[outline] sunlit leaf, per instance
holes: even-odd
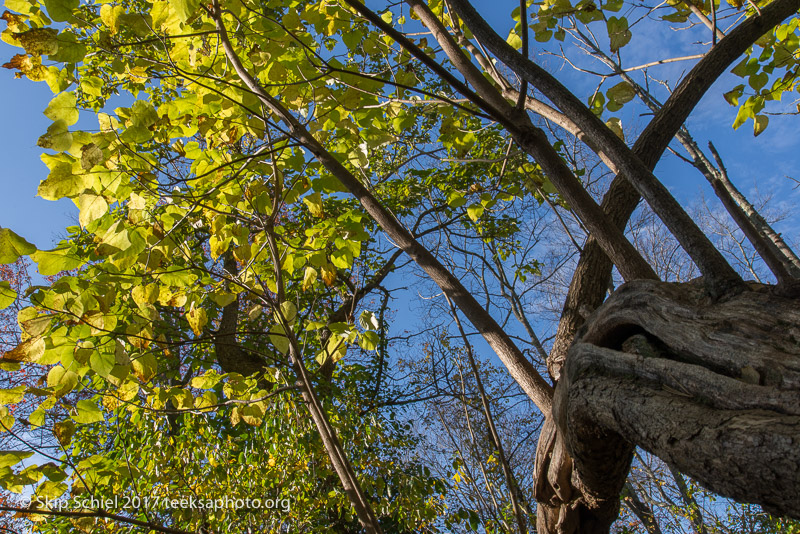
[[[36,247],[21,237],[11,230],[6,228],[0,228],[0,264],[6,264],[13,263],[23,256],[32,254],[37,251]]]

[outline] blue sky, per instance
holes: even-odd
[[[0,130],[0,153],[3,163],[0,173],[3,194],[0,198],[0,226],[12,229],[40,248],[50,248],[54,240],[77,215],[77,210],[69,200],[47,201],[35,196],[39,182],[47,176],[47,169],[39,158],[43,150],[36,145],[39,136],[44,133],[51,122],[42,112],[53,96],[46,83],[33,83],[26,79],[14,79],[13,71],[0,68],[0,94],[4,103],[3,126]],[[21,50],[0,42],[0,64],[4,63]]]

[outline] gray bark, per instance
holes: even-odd
[[[722,302],[711,303],[699,284],[670,284],[639,281],[623,285],[592,315],[571,348],[553,401],[554,419],[573,464],[571,477],[583,494],[568,506],[583,507],[600,519],[608,517],[608,496],[622,488],[634,442],[715,492],[742,502],[754,502],[777,514],[800,517],[800,331],[800,306],[797,300],[774,295],[762,285]]]

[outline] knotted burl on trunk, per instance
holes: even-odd
[[[770,287],[753,284],[747,291],[713,302],[698,282],[678,284],[641,280],[624,284],[591,315],[571,346],[554,397],[553,410],[542,428],[536,458],[536,497],[539,504],[537,523],[539,533],[607,532],[619,513],[619,496],[628,473],[634,446],[642,447],[719,494],[741,501],[762,504],[769,512],[800,518],[800,300],[775,295]]]

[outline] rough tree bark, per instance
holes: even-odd
[[[570,483],[581,491],[562,503],[579,513],[576,517],[590,517],[593,522],[558,526],[564,532],[606,532],[617,513],[619,493],[624,484],[635,444],[656,455],[714,491],[740,501],[757,502],[773,513],[800,518],[800,344],[800,301],[775,295],[768,286],[758,286],[722,302],[712,302],[699,283],[669,284],[642,280],[623,285],[589,319],[571,348],[554,397],[553,422],[571,459]]]

